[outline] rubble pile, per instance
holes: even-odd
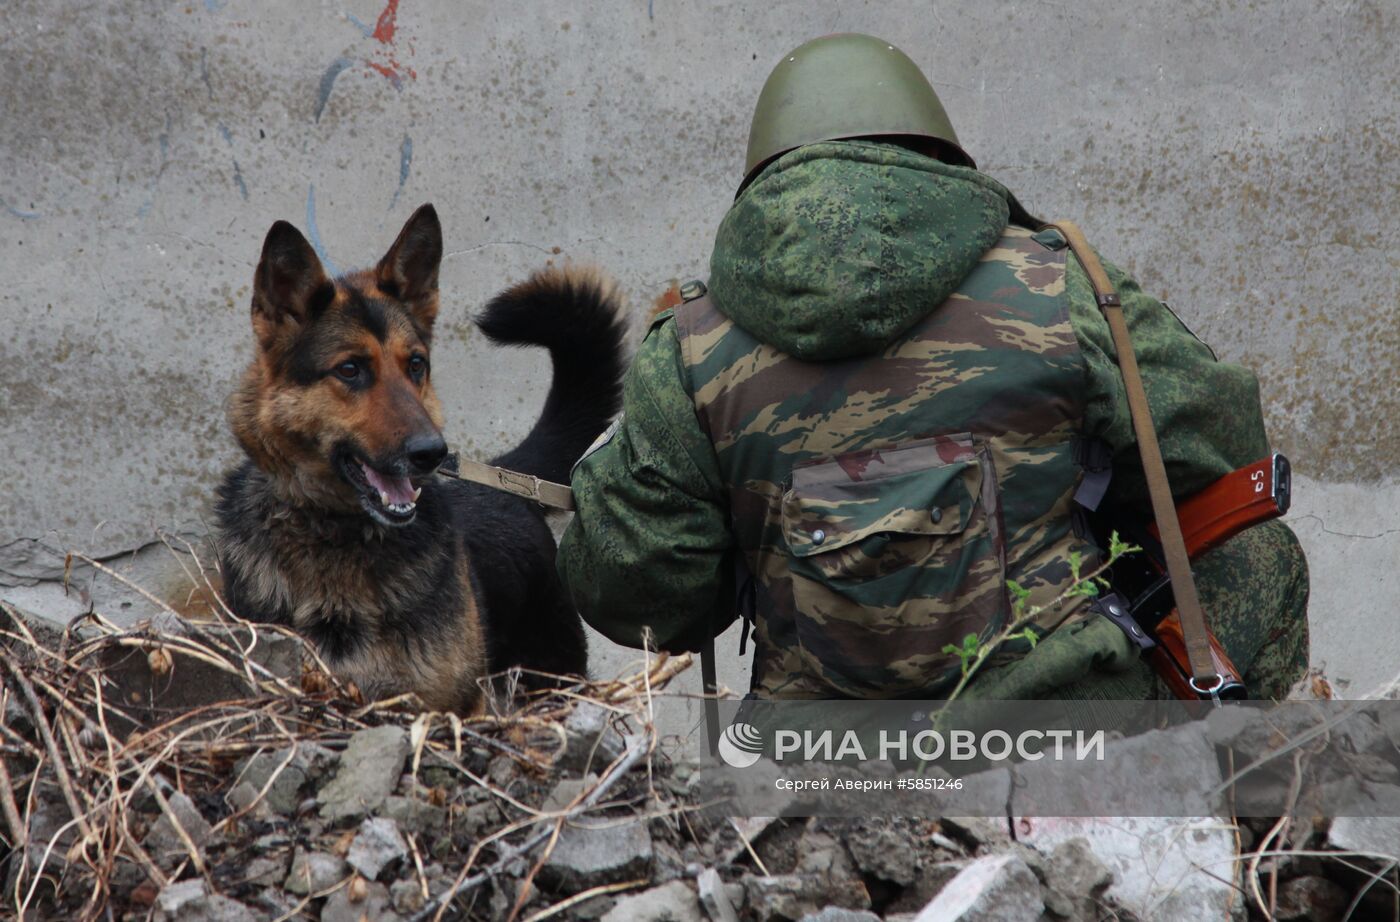
[[[1380,857],[1400,839],[1396,820],[1348,819],[1323,824],[1142,819],[1075,820],[1081,827],[1040,825],[1031,835],[1004,818],[732,818],[699,795],[697,765],[663,742],[649,719],[653,697],[690,664],[689,657],[651,657],[637,675],[512,700],[502,711],[468,719],[420,713],[410,700],[367,703],[324,673],[295,637],[245,624],[208,628],[170,622],[121,631],[95,622],[41,644],[10,610],[0,662],[4,675],[0,797],[4,916],[240,922],[258,920],[582,919],[609,922],[736,922],[740,920],[821,922],[1259,918],[1326,920],[1388,911],[1398,892]],[[1196,867],[1189,881],[1161,877],[1169,854],[1191,856],[1192,837],[1223,825],[1239,844],[1223,866]]]

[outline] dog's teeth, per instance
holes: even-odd
[[[386,507],[390,506],[390,503],[388,495],[386,491],[381,490],[379,493],[379,497],[382,505]]]
[[[413,499],[414,504],[420,498],[422,491],[421,487],[414,490]]]

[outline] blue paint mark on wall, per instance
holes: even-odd
[[[244,200],[247,201],[249,197],[247,186],[236,157],[231,157],[234,174],[234,182]],[[225,142],[232,148],[233,142],[231,131],[226,124],[220,122],[218,128]]]
[[[402,141],[401,149],[399,181],[389,207],[392,211],[402,192],[410,173],[413,153],[413,143],[410,136],[405,135]]]
[[[315,121],[319,121],[331,93],[336,80],[343,71],[351,66],[353,62],[347,58],[341,57],[333,61],[323,74],[319,83],[317,100],[315,110]]]
[[[0,205],[10,214],[22,220],[34,220],[40,218],[41,214],[35,211],[22,209],[16,207],[10,204],[2,198],[0,198]]]
[[[321,240],[316,221],[314,183],[309,184],[306,208],[306,223],[308,239],[321,261],[326,272],[333,277],[341,274],[329,257]]]
[[[207,47],[201,47],[200,52],[200,73],[202,81],[206,87],[209,100],[214,100],[214,94],[208,66]]]
[[[154,204],[154,199],[158,184],[169,161],[170,137],[172,122],[171,116],[167,113],[165,120],[165,129],[158,137],[160,156],[159,166],[148,188],[148,197],[138,210],[138,217],[144,219],[148,215]]]
[[[347,20],[357,27],[366,38],[372,37],[373,33],[373,29],[362,21],[352,14],[348,12],[344,14]]]
[[[220,12],[227,4],[228,0],[204,0],[204,4],[208,12],[213,13]]]

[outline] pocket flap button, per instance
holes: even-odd
[[[813,544],[819,545],[822,544],[826,537],[825,531],[821,529],[816,529],[812,534],[811,539]]]
[[[931,511],[931,518],[934,523],[939,523],[943,517],[943,512],[941,508],[933,508]]]

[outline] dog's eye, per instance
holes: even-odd
[[[346,361],[337,366],[335,370],[336,374],[343,379],[348,380],[352,380],[358,377],[360,373],[360,368],[359,363],[352,361]]]
[[[413,354],[408,361],[408,371],[414,378],[418,378],[427,372],[427,361],[425,357],[419,354]]]

